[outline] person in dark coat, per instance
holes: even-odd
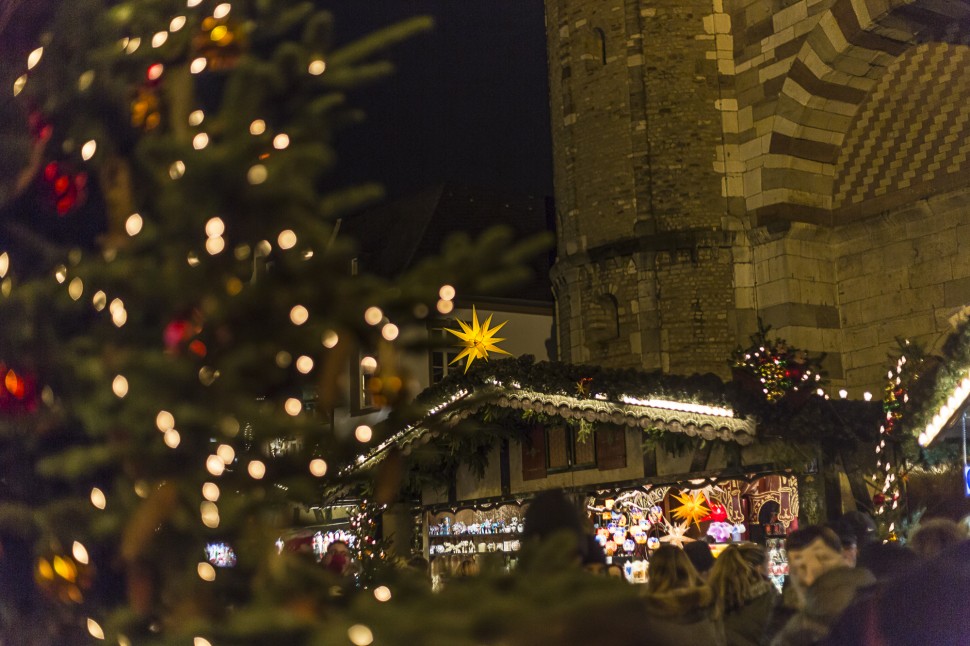
[[[723,622],[727,646],[759,646],[767,641],[766,629],[777,601],[778,594],[766,575],[764,565],[765,553],[763,548],[753,544],[729,545],[714,562],[708,582],[714,593],[716,614]]]
[[[875,579],[869,571],[859,568],[852,568],[845,564],[840,538],[830,529],[820,526],[810,526],[790,534],[786,542],[789,559],[790,574],[801,599],[801,608],[785,625],[772,641],[771,646],[805,646],[817,643],[824,639],[837,619],[852,602],[859,590],[874,583]]]
[[[682,549],[669,545],[663,545],[651,555],[648,573],[647,594],[645,600],[647,619],[645,633],[649,635],[648,643],[657,646],[682,646],[688,644],[725,646],[722,623],[715,617],[714,597],[711,589],[701,578]]]

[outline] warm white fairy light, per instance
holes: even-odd
[[[231,8],[231,3],[222,3],[217,5],[213,11],[213,17],[217,19],[222,19],[229,15]]]
[[[213,566],[207,562],[199,562],[197,566],[197,572],[199,577],[205,581],[210,582],[215,580],[216,576],[216,572]]]
[[[290,319],[293,324],[299,326],[307,322],[309,315],[307,308],[302,305],[295,305],[290,312]]]
[[[87,620],[87,629],[90,635],[96,639],[100,640],[104,640],[105,636],[104,632],[101,626],[94,619],[89,617]]]
[[[9,256],[6,251],[0,254],[0,278],[5,277],[9,269]]]
[[[156,426],[160,432],[164,432],[174,428],[175,424],[174,416],[169,412],[165,410],[160,410],[156,416]]]
[[[301,355],[296,362],[296,367],[299,372],[303,374],[307,374],[313,370],[314,364],[312,358],[306,355]]]
[[[629,404],[648,407],[682,411],[722,417],[734,417],[733,410],[721,407],[712,406],[683,402],[655,399],[643,399],[637,398],[627,395],[620,395],[620,401]]]
[[[259,164],[255,164],[247,171],[247,181],[253,185],[258,185],[264,183],[268,176],[268,171],[265,165]]]
[[[164,65],[160,63],[155,63],[149,67],[147,71],[147,75],[148,79],[152,81],[157,80],[161,77],[164,71]]]
[[[264,478],[266,471],[266,466],[262,461],[254,460],[249,463],[247,470],[250,476],[254,479],[258,480]]]
[[[177,160],[169,166],[168,172],[171,179],[176,180],[180,178],[184,175],[186,168],[184,162],[180,160]]]
[[[187,264],[191,267],[195,267],[200,265],[200,260],[195,252],[189,252],[187,255]]]
[[[373,642],[373,634],[370,628],[362,624],[355,624],[350,627],[347,632],[348,637],[354,646],[370,646]]]
[[[102,490],[97,487],[93,487],[90,494],[90,499],[93,506],[100,510],[104,510],[106,506],[106,497]]]
[[[126,54],[132,54],[140,47],[141,41],[139,37],[129,39],[125,47]]]
[[[157,48],[163,46],[168,39],[169,35],[167,31],[161,31],[155,33],[152,38],[151,43],[153,48]]]
[[[188,117],[188,121],[189,125],[193,126],[197,126],[201,124],[204,120],[205,116],[204,111],[200,109],[196,109],[190,113]]]
[[[212,646],[211,642],[204,638],[200,636],[195,636],[193,639],[193,646]]]
[[[288,250],[294,247],[298,240],[296,234],[291,230],[287,229],[280,232],[277,239],[278,246],[284,250]]]
[[[77,301],[80,299],[83,294],[83,282],[81,278],[75,277],[70,282],[68,288],[68,293],[72,300]]]
[[[225,444],[221,444],[217,449],[216,453],[228,467],[235,459],[235,451],[232,446]]]
[[[97,149],[97,145],[96,141],[92,139],[84,143],[81,148],[81,155],[82,159],[86,161],[91,159],[94,155]]]
[[[129,386],[128,381],[124,376],[119,374],[115,376],[112,382],[112,392],[119,398],[124,398],[128,393]]]
[[[13,87],[13,96],[16,97],[21,93],[25,86],[28,78],[25,73],[17,78],[14,82]]]
[[[436,307],[439,313],[444,314],[448,314],[454,310],[454,306],[453,302],[449,300],[440,299],[437,303]]]
[[[38,47],[31,52],[28,56],[27,63],[27,69],[29,70],[34,68],[40,61],[43,55],[44,51],[44,47]]]
[[[223,460],[216,454],[210,454],[206,461],[206,468],[209,473],[215,476],[220,476],[224,471],[226,466]]]
[[[326,64],[324,60],[320,59],[315,59],[309,62],[308,68],[308,72],[312,75],[318,76],[323,74],[326,69]]]
[[[299,415],[303,408],[303,404],[299,399],[295,398],[288,398],[284,403],[284,409],[287,414],[291,416],[295,416]]]
[[[847,398],[848,394],[847,390],[845,389],[840,389],[839,392],[839,397],[843,399]]]
[[[377,362],[375,358],[370,356],[366,356],[361,359],[360,364],[362,371],[366,374],[373,374],[377,369]]]
[[[392,596],[390,589],[386,586],[382,586],[375,588],[373,593],[376,600],[380,602],[386,602],[390,600]]]
[[[133,213],[126,219],[125,228],[129,236],[135,236],[140,233],[143,227],[143,218],[137,213]]]
[[[209,528],[217,528],[220,523],[220,515],[217,505],[213,502],[209,501],[201,502],[200,509],[200,513],[201,519],[204,525]]]
[[[284,133],[280,133],[275,136],[273,140],[273,147],[278,150],[286,149],[289,145],[290,141],[289,136]]]
[[[83,565],[87,565],[89,562],[89,555],[84,545],[78,541],[74,541],[72,545],[72,555],[77,562]]]
[[[265,257],[269,255],[272,251],[272,247],[271,243],[267,240],[262,240],[257,243],[255,247],[256,253],[256,257]]]
[[[103,291],[99,290],[93,295],[92,300],[92,304],[95,310],[100,312],[104,309],[107,303],[107,299],[106,295]]]
[[[186,16],[176,16],[170,21],[169,30],[172,32],[176,32],[182,29],[186,23]]]
[[[443,300],[449,301],[453,300],[456,294],[456,291],[454,287],[448,284],[446,284],[441,286],[439,290],[439,298]]]
[[[388,323],[382,327],[382,331],[381,332],[384,339],[388,341],[393,341],[398,337],[399,333],[399,329],[396,325],[392,323]]]
[[[319,458],[315,458],[309,462],[309,470],[312,475],[316,477],[322,477],[326,474],[327,470],[327,464],[324,460]]]
[[[256,136],[260,135],[264,133],[266,129],[266,125],[264,120],[260,119],[257,119],[251,122],[249,129],[250,134]]]
[[[207,59],[203,57],[199,57],[192,60],[189,67],[190,73],[194,74],[198,74],[205,70],[207,63]]]
[[[330,349],[334,348],[337,344],[339,340],[339,336],[334,330],[328,330],[323,333],[322,339],[322,343],[326,348]]]
[[[178,447],[181,441],[179,432],[174,429],[170,429],[165,432],[163,438],[164,443],[170,448],[174,449]]]
[[[207,133],[202,132],[197,134],[193,137],[192,144],[194,149],[198,150],[202,150],[208,145],[209,141],[209,137]]]
[[[79,75],[77,86],[79,91],[84,92],[91,86],[95,78],[95,72],[92,70],[88,70]]]
[[[218,501],[221,492],[220,491],[219,486],[212,482],[207,482],[203,484],[202,491],[203,497],[210,502],[214,502]]]
[[[220,237],[215,237],[211,238],[208,238],[205,244],[206,250],[210,255],[216,255],[222,252],[225,248],[225,240]]]
[[[186,5],[190,8],[198,6],[201,2],[203,0],[187,0]]]
[[[364,314],[364,318],[365,322],[372,326],[380,323],[383,318],[383,313],[381,309],[375,306],[367,308]]]
[[[127,320],[127,312],[123,307],[118,309],[111,312],[112,321],[115,326],[119,328],[125,324]]]
[[[55,271],[55,279],[59,284],[63,284],[66,279],[67,275],[67,268],[61,264]]]
[[[355,437],[359,442],[364,443],[368,442],[372,439],[373,435],[371,427],[366,425],[359,425],[355,431]]]
[[[868,392],[864,392],[863,397],[866,402],[871,401],[872,397],[872,393]]]

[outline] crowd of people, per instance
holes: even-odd
[[[848,512],[836,524],[807,526],[791,533],[786,541],[790,573],[780,594],[768,578],[764,547],[751,543],[731,544],[715,560],[706,542],[687,543],[684,549],[665,544],[651,553],[647,583],[643,589],[644,631],[655,646],[713,645],[718,646],[805,646],[815,644],[835,646],[970,646],[970,615],[965,606],[970,594],[970,544],[966,525],[942,518],[926,520],[913,531],[907,543],[878,541],[874,521],[862,512]],[[525,537],[536,541],[565,532],[576,537],[576,564],[593,572],[610,574],[605,559],[583,529],[581,518],[563,493],[552,491],[538,495],[526,515]]]

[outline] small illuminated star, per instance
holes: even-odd
[[[685,535],[689,528],[689,522],[684,522],[686,523],[676,525],[670,524],[667,525],[668,534],[660,538],[660,542],[668,543],[683,548],[685,542],[691,542],[695,540]]]
[[[463,331],[460,332],[446,327],[445,330],[459,338],[462,342],[459,346],[465,348],[448,365],[452,364],[466,358],[465,373],[476,359],[488,360],[488,351],[509,355],[510,353],[500,348],[496,344],[506,339],[493,337],[508,321],[503,322],[494,328],[490,328],[492,316],[488,317],[483,325],[479,324],[475,307],[473,305],[473,317],[471,326],[459,319],[455,319]]]

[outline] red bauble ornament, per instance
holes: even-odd
[[[17,372],[3,363],[0,363],[0,413],[11,414],[22,414],[34,412],[38,405],[36,378],[32,375]]]
[[[873,495],[873,503],[878,506],[880,506],[884,504],[886,500],[886,496],[882,493],[878,493]]]

